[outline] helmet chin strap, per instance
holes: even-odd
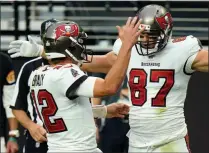
[[[70,53],[71,52],[66,49],[65,51],[73,60],[77,62],[77,66],[81,67],[79,66],[81,66],[83,62],[82,61],[77,59],[74,55]]]

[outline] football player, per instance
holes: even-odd
[[[129,140],[129,152],[189,152],[188,138],[187,131],[187,126],[185,122],[184,109],[184,103],[186,96],[188,83],[192,73],[195,71],[208,72],[208,50],[203,49],[199,39],[193,36],[189,36],[173,39],[172,38],[173,21],[171,15],[164,7],[157,5],[147,5],[140,10],[137,15],[142,21],[138,29],[145,28],[145,31],[139,37],[138,41],[132,49],[130,62],[126,73],[128,78],[129,90],[129,98],[132,103],[132,107],[130,108],[129,117],[130,130],[128,134]],[[102,72],[108,72],[117,58],[118,58],[118,52],[121,47],[121,40],[117,39],[114,44],[113,51],[103,56],[95,56],[92,63],[84,64],[80,67],[85,71]]]
[[[37,117],[37,114],[33,105],[32,104],[29,91],[28,80],[31,73],[33,71],[39,67],[43,65],[49,63],[44,58],[38,57],[27,62],[22,66],[18,75],[15,87],[15,91],[13,97],[13,104],[10,105],[10,108],[12,108],[12,111],[15,116],[22,126],[28,130],[25,133],[26,140],[24,148],[24,152],[27,153],[46,153],[48,148],[46,140],[47,139],[40,134],[40,133],[45,134],[45,130],[44,130],[42,121]],[[59,21],[55,19],[49,19],[44,21],[43,21],[40,28],[40,36],[42,40],[44,35],[46,30],[50,25],[55,23]],[[38,52],[32,52],[34,53],[38,53],[43,49],[43,46],[39,45],[33,40],[31,36],[28,36],[28,39],[31,45],[27,46],[29,45],[21,45],[24,46],[20,49],[24,51],[26,50],[30,50],[32,45],[32,47],[36,46],[34,49],[40,51]],[[13,58],[18,57],[21,53],[16,51],[18,49],[14,48],[12,42],[9,47],[12,48],[7,52],[11,53],[15,53],[10,56]],[[19,45],[20,46],[23,42],[24,41],[20,40],[15,44],[15,46]],[[41,54],[35,54],[32,56],[37,56]],[[37,139],[33,139],[34,136]]]
[[[42,121],[38,117],[33,105],[31,105],[31,100],[29,91],[28,80],[31,73],[33,71],[39,67],[48,64],[43,52],[42,54],[44,58],[39,57],[29,61],[24,64],[21,69],[18,77],[13,98],[14,103],[10,106],[12,109],[15,116],[22,125],[28,130],[26,133],[26,137],[25,152],[34,153],[43,153],[47,152],[47,142],[46,144],[47,139],[44,136],[46,132],[43,126]],[[9,53],[15,53],[10,56],[13,58],[18,57],[24,52],[18,52],[21,50],[25,52],[26,51],[31,49],[35,46],[34,50],[38,50],[38,52],[32,52],[35,53],[31,56],[38,56],[40,52],[39,50],[42,50],[43,46],[39,45],[33,40],[31,36],[28,36],[29,42],[25,41],[19,40],[14,43],[10,43],[10,48]],[[93,106],[94,114],[95,117],[99,117],[99,111],[103,111],[103,115],[108,118],[117,117],[124,118],[124,114],[121,113],[126,113],[130,110],[126,105],[120,104],[112,104],[107,106]],[[50,19],[44,21],[41,25],[40,35],[42,41],[47,28],[55,23],[59,21],[55,19]],[[12,46],[23,46],[18,49]],[[30,54],[24,54],[25,57],[30,57]],[[126,112],[120,112],[122,108]],[[80,40],[83,37],[79,37]]]
[[[172,39],[172,33],[173,23],[171,15],[164,7],[157,5],[149,5],[142,8],[136,15],[142,20],[142,23],[138,29],[145,28],[143,34],[139,37],[138,41],[132,49],[130,62],[127,72],[129,87],[129,93],[130,99],[133,105],[130,110],[129,117],[130,130],[128,134],[129,138],[129,152],[189,152],[188,144],[187,129],[184,114],[184,103],[186,96],[187,87],[191,74],[195,71],[208,72],[208,51],[203,49],[199,40],[192,36],[188,36],[176,39]],[[92,63],[87,64],[83,64],[81,68],[87,71],[107,72],[118,57],[118,52],[121,47],[121,40],[117,39],[114,44],[113,51],[104,56],[99,56],[95,57]]]
[[[138,39],[138,41],[132,49],[130,62],[126,73],[128,78],[129,90],[129,99],[131,100],[132,104],[129,115],[130,132],[128,133],[129,139],[129,152],[189,152],[188,144],[187,129],[184,114],[184,101],[186,97],[187,86],[191,75],[194,71],[208,72],[208,50],[203,49],[199,40],[193,36],[188,36],[172,39],[173,22],[171,14],[162,6],[153,4],[144,7],[136,14],[142,20],[142,22],[138,29],[145,28],[145,30]],[[94,57],[91,63],[86,63],[82,64],[81,69],[85,71],[107,73],[118,58],[118,52],[121,47],[121,40],[117,39],[114,44],[112,51],[105,55],[95,56]]]
[[[105,79],[94,77],[88,77],[78,66],[84,62],[92,62],[87,59],[88,50],[86,50],[82,38],[84,38],[85,34],[77,23],[73,22],[59,22],[52,25],[47,29],[43,39],[44,49],[46,53],[46,57],[50,64],[43,66],[32,72],[29,79],[30,93],[39,116],[43,122],[47,133],[48,152],[98,152],[96,141],[96,128],[93,117],[106,117],[106,109],[99,107],[93,108],[93,113],[89,99],[92,97],[100,97],[116,93],[124,78],[128,65],[131,53],[131,49],[136,42],[142,30],[138,32],[139,21],[137,21],[138,17],[128,19],[126,25],[122,28],[118,26],[119,36],[122,42],[122,46],[118,54],[118,58],[113,66],[108,73]],[[120,103],[123,107],[118,111],[122,114],[127,114],[127,105]]]

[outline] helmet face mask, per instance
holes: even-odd
[[[139,37],[138,42],[135,46],[137,51],[140,55],[146,56],[150,56],[155,54],[163,50],[163,49],[167,44],[172,34],[173,23],[172,18],[170,14],[164,7],[157,5],[148,5],[144,7],[137,13],[138,18],[142,20],[139,29],[145,28],[145,29],[141,36]]]
[[[135,45],[136,48],[138,53],[141,55],[148,56],[153,55],[158,52],[162,50],[165,46],[165,41],[166,37],[164,33],[159,31],[154,31],[150,32],[146,32],[142,33],[143,34],[139,37],[138,41],[138,45]]]
[[[86,44],[85,44],[88,37],[87,35],[80,27],[77,23],[70,21],[61,21],[63,22],[59,22],[52,25],[47,29],[45,34],[43,38],[44,48],[48,59],[57,58],[71,57],[73,60],[79,63],[87,62],[91,62],[92,61],[87,59],[87,54],[93,55],[91,49],[90,51],[86,49]]]

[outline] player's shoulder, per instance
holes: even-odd
[[[53,68],[52,74],[53,72],[55,76],[59,79],[60,78],[67,77],[71,78],[69,77],[77,77],[81,75],[82,75],[86,74],[79,68],[80,67],[74,64],[66,64],[64,65],[58,65],[54,67]]]
[[[202,48],[202,45],[198,38],[195,37],[191,35],[183,37],[181,37],[173,39],[171,39],[168,43],[166,48],[169,49],[175,50],[176,53],[176,51],[178,52],[185,53],[185,55],[189,55],[197,52]]]
[[[64,65],[57,65],[52,68],[55,70],[57,70],[61,72],[64,71],[62,72],[68,71],[72,69],[75,69],[79,71],[83,71],[79,68],[80,67],[74,64],[66,64]]]
[[[197,46],[201,45],[201,44],[198,38],[195,37],[191,35],[188,36],[180,37],[175,38],[170,40],[169,43],[170,45],[179,46],[188,46],[192,47],[196,45],[199,45]]]

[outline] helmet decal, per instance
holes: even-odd
[[[173,26],[172,22],[173,23],[172,19],[171,14],[167,12],[164,16],[159,17],[155,17],[156,20],[162,30],[166,30],[168,26],[171,27]]]
[[[64,25],[64,24],[57,27],[54,31],[54,39],[56,40],[61,36],[66,36],[71,37],[69,36],[76,37],[79,35],[79,28],[76,24],[72,23],[74,24]]]

